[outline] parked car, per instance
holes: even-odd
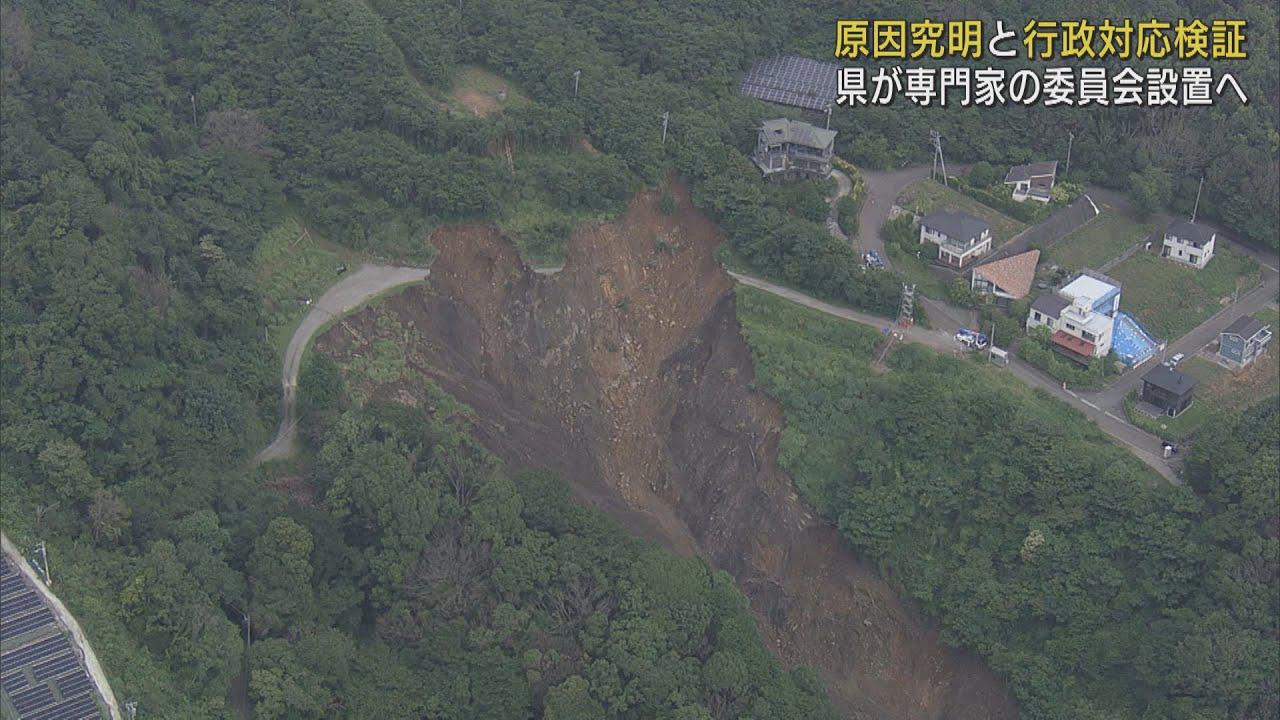
[[[871,250],[864,255],[864,261],[866,265],[875,269],[884,269],[886,266],[884,260],[877,251]]]
[[[1182,353],[1176,353],[1168,360],[1167,365],[1168,367],[1173,368],[1177,366],[1186,356]]]
[[[960,328],[954,336],[956,340],[970,349],[983,350],[989,345],[989,339],[985,334],[964,328]]]

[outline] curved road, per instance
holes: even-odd
[[[291,337],[283,357],[282,378],[282,418],[276,437],[270,444],[256,455],[253,461],[255,465],[266,461],[287,457],[293,453],[296,432],[295,408],[297,379],[302,359],[313,337],[331,321],[342,317],[379,295],[397,287],[424,281],[429,273],[428,269],[393,266],[363,265],[328,289],[313,305]]]
[[[928,178],[932,170],[932,165],[919,165],[891,171],[876,171],[860,170],[864,181],[866,192],[859,216],[858,236],[854,244],[860,256],[873,249],[883,258],[887,265],[891,263],[885,251],[879,231],[888,219],[892,206],[902,190],[912,183]],[[949,176],[967,171],[969,164],[948,165]]]

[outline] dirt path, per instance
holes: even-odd
[[[293,453],[296,434],[296,421],[294,417],[297,379],[302,359],[314,335],[332,321],[351,312],[370,300],[390,290],[425,280],[430,271],[420,268],[390,266],[364,265],[335,284],[315,302],[290,339],[283,358],[282,375],[282,418],[275,439],[254,457],[253,464],[286,457]]]
[[[71,637],[71,642],[77,649],[88,673],[95,685],[100,697],[107,706],[111,720],[121,720],[121,712],[113,692],[97,658],[83,631],[71,613],[44,583],[39,578],[25,558],[4,534],[0,531],[0,549],[42,597],[45,603],[54,614],[58,621]]]

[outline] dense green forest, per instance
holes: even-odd
[[[1280,711],[1280,686],[1277,682],[1280,546],[1275,530],[1280,518],[1275,472],[1280,460],[1280,404],[1273,399],[1200,438],[1186,464],[1187,487],[1168,485],[1073,409],[979,361],[944,357],[920,346],[902,346],[889,357],[890,373],[877,375],[869,365],[878,334],[743,288],[737,303],[762,388],[782,401],[787,421],[779,457],[806,497],[837,524],[847,539],[941,622],[946,640],[975,650],[1010,681],[1025,717],[1139,719],[1275,718]]]
[[[541,0],[374,0],[1,2],[0,7],[0,345],[4,366],[0,399],[0,523],[18,542],[47,538],[61,569],[60,593],[85,620],[121,694],[157,717],[225,717],[246,615],[253,619],[252,699],[260,716],[597,717],[602,705],[612,717],[820,717],[830,712],[811,674],[782,672],[765,652],[726,577],[627,540],[603,519],[573,508],[560,485],[542,476],[510,477],[445,418],[395,408],[343,406],[331,371],[308,368],[313,418],[307,462],[269,477],[246,462],[277,422],[278,363],[255,280],[254,247],[289,218],[300,218],[364,256],[429,262],[428,231],[439,223],[494,218],[510,223],[526,251],[553,259],[575,221],[617,212],[635,189],[676,172],[726,231],[734,254],[762,272],[871,311],[893,312],[898,284],[892,273],[864,273],[856,256],[824,231],[820,183],[769,193],[745,155],[757,121],[781,110],[735,95],[736,76],[755,56],[785,50],[827,55],[839,3],[710,2],[644,6]],[[1223,467],[1263,441],[1243,432],[1224,436],[1220,454],[1199,460],[1200,493],[1143,491],[1122,511],[1172,533],[1131,539],[1142,552],[1168,551],[1148,567],[1126,554],[1117,573],[1153,572],[1105,611],[1092,605],[993,609],[972,601],[1000,589],[1011,567],[974,553],[959,576],[954,553],[932,565],[885,548],[889,538],[910,547],[964,531],[959,509],[991,513],[1004,543],[1035,510],[994,492],[972,497],[957,478],[948,504],[937,504],[918,483],[814,500],[847,528],[878,527],[879,542],[849,534],[943,620],[953,640],[976,648],[1013,679],[1032,716],[1055,697],[1086,704],[1113,697],[1163,713],[1274,708],[1274,686],[1256,681],[1260,619],[1276,610],[1257,594],[1274,542],[1243,533],[1263,492],[1253,476]],[[1202,211],[1257,242],[1276,241],[1275,7],[1245,5],[1254,33],[1239,75],[1255,102],[1196,113],[864,110],[835,112],[841,154],[874,169],[927,158],[926,127],[943,128],[954,160],[1018,161],[1058,151],[1062,121],[1078,129],[1073,176],[1122,185],[1131,171],[1169,175],[1168,201],[1180,207],[1200,173],[1208,174]],[[510,77],[530,101],[482,118],[451,105],[448,90],[466,64]],[[1153,630],[1125,644],[1046,634],[1128,606],[1142,609],[1118,630]],[[937,439],[900,425],[899,434],[857,462],[900,468]],[[1139,482],[1121,458],[1094,462],[1079,497]],[[907,396],[886,392],[840,409],[852,418],[889,416]],[[955,389],[923,361],[912,376],[944,398]],[[928,8],[882,2],[861,9],[867,15],[923,15]],[[1078,523],[1082,532],[1104,558],[1116,537]],[[1135,647],[1143,652],[1094,665],[1082,653]],[[1178,3],[1132,3],[1134,13],[1184,14]],[[981,437],[1019,446],[1038,425]],[[1048,574],[1042,583],[1082,582],[1092,567]],[[1079,561],[1051,541],[1062,528],[1045,520],[1046,549]],[[792,466],[807,489],[827,488],[804,466]],[[1227,4],[1209,3],[1186,12],[1236,14]],[[793,426],[832,410],[805,406]],[[671,111],[670,139],[660,143],[661,112]],[[1203,662],[1164,667],[1181,650]],[[1025,14],[1021,5],[988,3],[990,11]],[[1026,456],[1025,467],[1077,455]],[[282,477],[311,493],[277,492]],[[572,97],[572,70],[582,69],[580,96]],[[1246,659],[1214,672],[1226,652]],[[1056,671],[1075,680],[1045,689]],[[1046,414],[1007,405],[1005,415]],[[1078,449],[1079,437],[1046,436]]]

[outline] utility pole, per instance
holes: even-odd
[[[51,586],[51,579],[47,557],[47,549],[44,541],[40,541],[37,545],[35,549],[40,555],[40,562],[39,566],[46,586]]]
[[[664,144],[667,136],[668,126],[670,113],[671,112],[667,111],[662,114],[663,123],[662,130],[662,144]]]
[[[941,137],[939,132],[935,130],[930,130],[930,136],[934,149],[934,160],[933,169],[930,177],[936,179],[939,168],[941,169],[943,185],[949,187],[949,183],[942,150]]]
[[[574,83],[573,90],[573,97],[575,100],[578,96],[579,82],[581,74],[581,70],[579,69],[574,71],[573,75],[572,75]]]
[[[195,101],[194,94],[190,94],[190,98],[192,109],[193,129],[197,127],[197,122],[196,105]]]
[[[1069,141],[1066,159],[1066,165],[1064,173],[1064,176],[1069,175],[1072,149],[1074,134],[1073,132],[1069,132]]]
[[[1199,182],[1195,203],[1191,217],[1191,222],[1194,223],[1198,212],[1198,206],[1200,199],[1203,186],[1204,177],[1202,176]]]
[[[832,105],[827,105],[825,110],[826,116],[826,129],[829,130],[832,111]]]

